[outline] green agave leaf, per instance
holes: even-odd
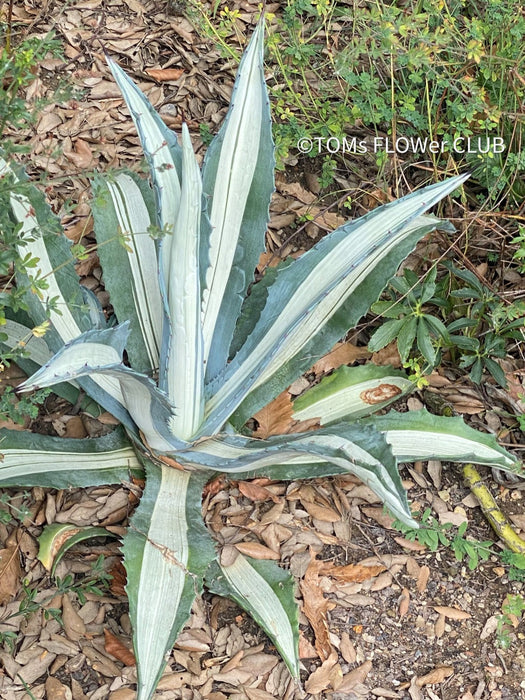
[[[183,174],[180,207],[174,229],[170,260],[162,263],[164,269],[168,270],[166,282],[170,324],[170,331],[167,373],[167,393],[177,406],[177,411],[169,424],[173,433],[183,439],[188,439],[196,432],[202,421],[204,409],[203,389],[204,377],[203,335],[201,325],[199,262],[199,252],[202,186],[200,172],[194,153],[187,126],[183,124],[182,136],[183,152]],[[168,252],[163,245],[161,253],[161,261]]]
[[[289,386],[301,374],[309,369],[311,365],[332,349],[335,343],[346,335],[349,328],[355,327],[359,320],[369,310],[371,301],[379,296],[385,285],[385,281],[391,279],[402,260],[408,256],[422,236],[432,232],[437,228],[454,233],[454,227],[447,222],[438,220],[431,216],[423,216],[414,220],[410,226],[414,229],[390,251],[366,276],[322,328],[315,333],[302,349],[264,384],[257,387],[244,399],[239,407],[228,420],[238,431],[250,417]]]
[[[66,552],[76,544],[85,540],[97,537],[117,538],[117,535],[102,527],[78,527],[70,524],[54,523],[53,524],[45,526],[41,534],[38,538],[39,546],[38,559],[45,567],[49,571],[51,576],[54,576],[56,568],[58,564]]]
[[[209,434],[218,430],[252,389],[265,384],[273,375],[294,358],[366,279],[381,260],[416,230],[422,235],[428,231],[428,218],[422,222],[413,221],[421,214],[459,186],[467,178],[460,176],[428,187],[374,210],[357,221],[344,225],[324,238],[313,248],[279,274],[269,291],[266,305],[252,334],[225,370],[223,377],[209,389],[214,392],[206,404],[206,430]],[[379,293],[388,280],[383,278]],[[354,319],[347,319],[347,328]],[[368,305],[374,300],[368,297]]]
[[[40,486],[65,489],[66,488],[118,483],[129,480],[132,473],[138,475],[142,474],[142,467],[129,441],[122,430],[118,429],[103,437],[94,439],[68,439],[3,429],[0,432],[0,482],[2,486]]]
[[[97,176],[93,183],[93,197],[92,208],[98,245],[98,253],[104,272],[105,285],[110,294],[113,307],[119,321],[130,320],[130,330],[126,348],[131,366],[141,372],[147,372],[158,369],[162,331],[162,303],[159,285],[156,246],[149,232],[152,222],[151,210],[153,195],[147,183],[131,173],[120,173],[113,179],[107,179]]]
[[[202,522],[201,509],[202,489],[210,474],[192,474],[165,466],[160,467],[147,460],[145,465],[147,477],[145,490],[124,539],[123,552],[128,581],[126,586],[130,607],[130,615],[134,632],[133,640],[138,669],[137,700],[150,700],[166,663],[166,656],[187,619],[194,599],[202,590],[202,580],[205,569],[216,555],[212,541]]]
[[[370,414],[387,406],[412,390],[414,386],[405,373],[390,367],[378,366],[370,364],[353,367],[340,367],[294,401],[294,412],[293,416],[295,420],[306,420],[319,417],[322,426],[341,419],[354,420]]]
[[[212,593],[231,598],[253,617],[274,643],[294,678],[299,677],[299,665],[298,644],[299,638],[298,607],[294,597],[294,582],[290,574],[284,571],[274,562],[257,560],[238,554],[234,562],[228,565],[220,565],[213,561],[205,575],[206,586]]]
[[[230,355],[229,360],[233,358],[253,331],[265,305],[268,296],[268,292],[274,282],[279,271],[285,267],[293,263],[293,258],[282,261],[275,267],[267,267],[262,278],[256,284],[252,285],[249,296],[246,297],[243,303],[230,349]]]
[[[110,377],[117,386],[120,393],[122,406],[125,410],[127,418],[126,427],[137,438],[137,427],[141,431],[143,439],[148,447],[162,453],[171,452],[184,447],[186,443],[175,438],[170,428],[171,421],[174,415],[174,410],[168,398],[154,383],[151,379],[121,364],[120,360],[127,335],[127,323],[110,329],[87,332],[64,347],[43,367],[18,388],[22,391],[28,391],[86,375]]]
[[[424,410],[401,413],[392,411],[385,415],[377,416],[364,420],[363,424],[372,424],[385,435],[397,459],[401,462],[410,462],[420,460],[439,459],[457,462],[469,462],[494,466],[509,472],[525,475],[522,464],[498,444],[494,436],[480,432],[470,427],[459,417],[447,417],[434,415]]]
[[[226,364],[235,327],[248,286],[253,280],[255,267],[265,247],[265,233],[269,215],[269,205],[274,186],[274,154],[269,103],[264,77],[263,57],[264,43],[264,22],[261,18],[251,38],[240,64],[227,117],[219,133],[208,149],[203,168],[203,188],[210,201],[208,207],[211,225],[208,236],[203,236],[201,262],[205,277],[203,281],[203,328],[207,378],[213,378]]]
[[[417,526],[411,517],[405,490],[402,485],[396,462],[388,444],[381,434],[371,426],[339,423],[311,432],[272,437],[262,441],[235,435],[225,435],[220,438],[201,442],[188,451],[180,451],[177,455],[177,461],[194,468],[202,467],[227,473],[252,472],[264,473],[276,465],[295,465],[295,478],[310,478],[309,461],[315,465],[320,463],[334,465],[344,471],[355,474],[377,494],[397,517],[413,526]]]
[[[108,64],[127,104],[136,127],[149,167],[153,183],[157,208],[157,217],[160,228],[166,232],[173,231],[180,203],[181,188],[180,177],[182,166],[182,152],[175,135],[164,123],[143,93],[114,61],[107,57]],[[164,240],[166,251],[165,260],[169,261],[171,257],[169,250],[172,244],[171,236],[167,235]],[[164,270],[164,278],[167,279],[167,270]]]

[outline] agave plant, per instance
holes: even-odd
[[[410,194],[332,232],[297,260],[283,262],[254,284],[254,272],[264,247],[274,169],[270,114],[263,72],[263,22],[258,25],[241,61],[228,114],[222,128],[210,146],[200,172],[185,125],[180,144],[136,86],[112,60],[108,62],[135,122],[150,170],[151,184],[128,172],[94,180],[93,208],[100,261],[119,325],[109,327],[95,300],[79,283],[70,248],[40,193],[28,185],[16,190],[24,175],[3,161],[1,174],[12,181],[11,207],[13,220],[20,229],[20,250],[40,259],[27,300],[28,314],[10,315],[3,344],[11,348],[24,341],[26,356],[19,362],[30,373],[41,366],[22,386],[23,391],[57,384],[56,391],[73,398],[80,389],[121,421],[121,427],[103,438],[73,440],[2,430],[0,480],[4,485],[66,487],[129,481],[130,473],[146,474],[146,487],[122,544],[138,674],[138,700],[152,698],[170,650],[189,615],[192,603],[205,584],[211,591],[234,598],[260,624],[277,647],[291,674],[298,678],[298,617],[291,577],[274,563],[242,556],[224,562],[201,517],[202,489],[217,471],[245,479],[257,475],[281,479],[309,478],[351,472],[368,484],[399,519],[415,527],[396,462],[432,457],[494,465],[506,470],[519,470],[513,458],[490,437],[468,428],[462,421],[416,413],[369,417],[413,387],[404,374],[390,368],[344,367],[296,400],[296,418],[319,417],[323,427],[309,432],[254,440],[244,427],[247,419],[283,391],[358,321],[420,238],[438,227],[450,226],[423,213],[462,184],[464,177],[456,177]],[[50,324],[44,339],[31,337],[31,329]]]

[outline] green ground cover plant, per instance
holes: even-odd
[[[146,476],[146,487],[122,543],[138,673],[137,698],[147,700],[154,694],[171,648],[204,585],[213,592],[231,597],[253,616],[275,644],[293,677],[299,677],[298,613],[291,576],[273,562],[253,560],[237,552],[221,551],[201,520],[202,487],[219,472],[246,478],[262,475],[278,479],[310,478],[353,472],[375,491],[392,513],[408,526],[415,527],[398,470],[398,462],[431,458],[485,464],[521,474],[520,464],[489,435],[472,430],[461,419],[432,416],[424,411],[371,415],[414,387],[403,372],[381,367],[343,367],[295,400],[295,419],[318,418],[320,429],[254,440],[246,426],[247,420],[289,386],[353,327],[378,297],[389,278],[423,235],[450,225],[425,212],[463,185],[462,175],[419,189],[333,231],[297,260],[285,260],[254,284],[254,270],[264,249],[274,169],[270,111],[263,70],[263,21],[259,22],[241,62],[226,120],[209,146],[201,172],[197,164],[186,125],[179,143],[138,88],[112,60],[108,62],[137,128],[149,168],[151,184],[128,171],[95,179],[93,208],[100,261],[119,325],[109,325],[95,298],[80,286],[69,244],[41,194],[25,180],[23,171],[3,160],[0,174],[11,183],[7,215],[18,234],[20,248],[39,261],[34,270],[16,271],[27,313],[22,309],[6,321],[5,350],[24,343],[26,366],[37,370],[20,388],[25,392],[54,385],[66,395],[78,396],[79,387],[122,422],[120,428],[99,439],[74,440],[3,430],[0,481],[3,485],[68,487],[128,481],[131,475]],[[45,338],[32,336],[47,323]]]
[[[504,372],[497,360],[505,358],[512,344],[523,342],[523,319],[525,315],[524,301],[504,302],[499,294],[482,283],[472,271],[458,268],[449,260],[431,267],[430,271],[421,278],[413,270],[405,269],[402,276],[393,278],[381,300],[372,305],[371,310],[384,320],[370,338],[369,349],[375,352],[395,340],[403,365],[408,368],[416,361],[422,376],[441,364],[444,352],[448,352],[455,366],[469,371],[469,378],[478,385],[488,373],[501,386],[506,388],[507,382]]]
[[[272,75],[270,90],[275,117],[274,131],[278,166],[289,156],[297,156],[297,143],[302,137],[343,138],[356,129],[387,134],[392,142],[399,136],[449,142],[441,152],[424,156],[437,167],[449,169],[467,164],[475,179],[488,191],[489,201],[518,205],[524,195],[525,158],[522,146],[524,119],[521,106],[525,95],[525,53],[522,40],[525,26],[520,0],[490,0],[481,4],[462,0],[412,0],[407,4],[367,1],[355,7],[333,1],[288,0],[275,20],[267,43]],[[236,55],[229,42],[236,29],[239,11],[217,5],[210,16],[197,2],[195,16],[207,34],[218,40],[226,56]],[[506,145],[501,152],[488,146],[496,136]],[[322,154],[328,174],[333,157],[323,149]],[[379,165],[386,163],[383,148],[376,154]],[[347,167],[357,156],[346,158]],[[479,202],[486,204],[485,192]],[[421,160],[421,152],[411,158]],[[319,156],[317,148],[309,155]],[[457,150],[451,145],[458,139]]]

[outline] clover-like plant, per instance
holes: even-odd
[[[4,485],[82,486],[128,480],[131,472],[145,473],[146,486],[123,543],[140,700],[151,699],[173,645],[202,587],[233,598],[256,619],[278,648],[293,677],[299,677],[298,618],[291,577],[274,563],[242,556],[224,561],[201,518],[202,487],[218,471],[244,478],[260,475],[281,479],[307,478],[351,472],[368,484],[403,523],[414,526],[396,461],[433,457],[481,462],[509,470],[518,469],[512,457],[491,438],[466,427],[459,419],[441,419],[422,412],[364,419],[412,387],[404,374],[391,369],[367,367],[343,368],[300,397],[295,406],[296,417],[318,417],[324,426],[309,432],[254,440],[243,428],[247,419],[284,390],[358,321],[420,238],[444,223],[423,213],[460,186],[465,177],[457,177],[422,189],[335,230],[297,260],[285,261],[254,284],[254,271],[264,247],[274,169],[270,114],[263,72],[263,26],[260,22],[241,61],[227,118],[208,149],[201,173],[184,124],[180,144],[143,95],[115,63],[108,61],[138,130],[150,170],[151,185],[128,172],[95,180],[93,206],[99,255],[118,324],[110,328],[92,296],[79,284],[69,246],[40,194],[25,187],[11,196],[11,215],[19,227],[20,247],[39,259],[33,294],[27,294],[28,315],[11,316],[6,324],[7,346],[23,343],[27,356],[19,361],[30,372],[42,365],[21,387],[26,390],[58,384],[56,391],[72,397],[79,388],[123,423],[115,432],[97,439],[73,440],[3,430],[1,436],[0,480]],[[24,176],[3,162],[2,173],[16,181]],[[50,323],[44,339],[31,336],[31,329]],[[35,283],[44,278],[48,289]]]

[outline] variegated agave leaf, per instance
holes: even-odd
[[[409,237],[413,244],[424,234],[436,227],[437,221],[417,218],[430,207],[459,186],[466,177],[460,176],[413,193],[401,199],[378,208],[359,220],[341,227],[324,238],[313,248],[296,261],[278,272],[274,283],[269,289],[265,305],[251,334],[219,378],[209,388],[209,397],[206,403],[203,434],[210,434],[217,431],[252,391],[264,386],[283,367],[294,366],[294,359],[313,336],[322,332],[323,328],[373,271],[382,260],[397,252],[399,243]],[[375,291],[378,295],[388,280],[383,277]],[[295,379],[305,368],[295,364]]]

